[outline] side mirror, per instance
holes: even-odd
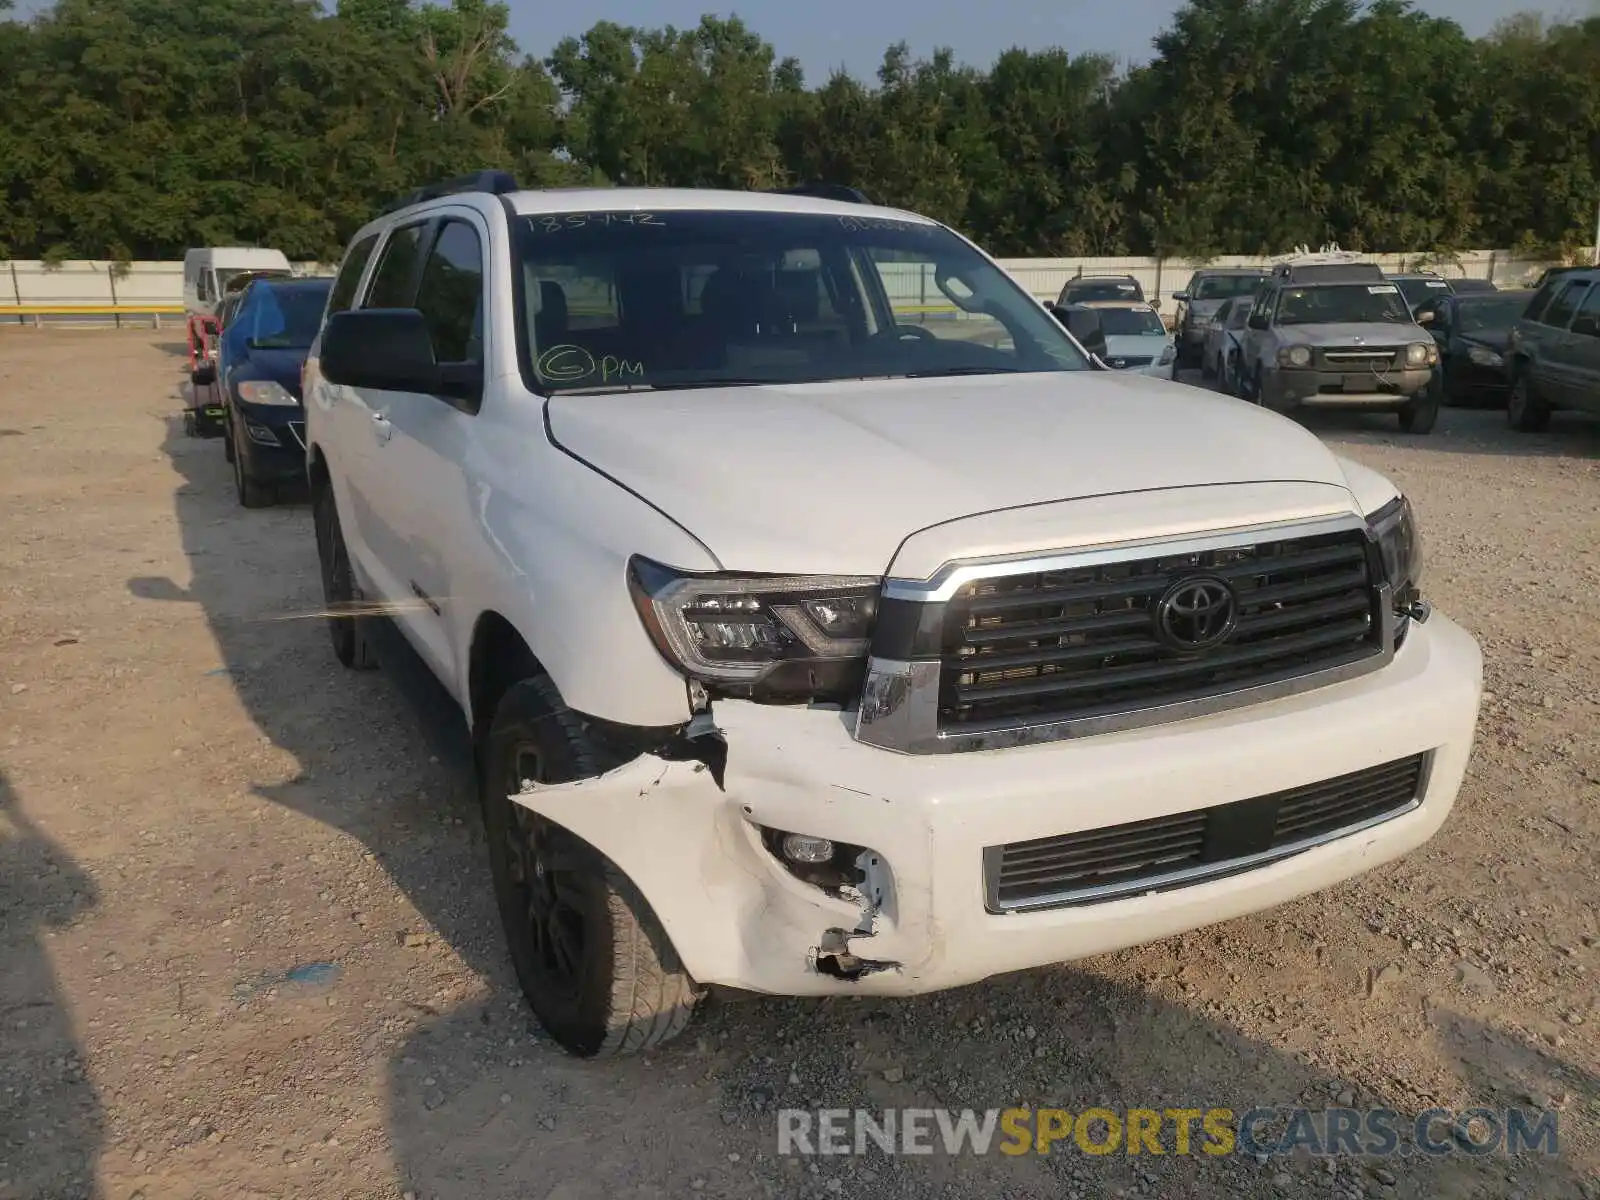
[[[1251,329],[1262,330],[1269,328],[1269,323],[1264,315],[1252,314],[1248,319],[1247,324]]]
[[[1171,298],[1176,302],[1187,302],[1189,299],[1189,294],[1185,291],[1180,291],[1172,294]]]
[[[484,373],[478,364],[437,364],[434,355],[425,317],[415,309],[369,309],[338,312],[330,318],[321,336],[320,371],[334,385],[431,394],[469,401],[481,400]]]
[[[1414,320],[1420,325],[1428,325],[1434,322],[1437,314],[1431,310],[1415,314]]]

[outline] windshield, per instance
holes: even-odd
[[[1395,281],[1408,304],[1413,308],[1427,300],[1449,294],[1449,286],[1446,281],[1439,279],[1406,279]]]
[[[541,392],[803,383],[867,378],[1087,370],[1089,362],[1044,307],[970,246],[938,225],[872,215],[692,211],[588,212],[523,217],[516,251],[532,386]]]
[[[1130,279],[1070,281],[1064,289],[1059,304],[1123,300],[1143,300],[1143,293],[1137,282]]]
[[[319,328],[331,281],[320,280],[286,285],[259,285],[247,301],[247,310],[244,314],[248,338],[254,348],[291,349],[309,348]]]
[[[1097,309],[1103,331],[1108,336],[1133,336],[1146,335],[1165,336],[1165,329],[1158,315],[1153,310],[1126,308]]]
[[[1474,332],[1488,330],[1507,330],[1520,318],[1528,303],[1528,295],[1513,294],[1507,295],[1485,295],[1462,299],[1458,302],[1459,328],[1461,332]]]
[[[1190,292],[1191,299],[1199,301],[1219,300],[1252,294],[1260,284],[1263,277],[1259,275],[1243,274],[1239,275],[1221,275],[1204,277],[1195,284]]]
[[[1311,287],[1288,288],[1282,291],[1275,319],[1279,325],[1331,323],[1413,323],[1408,309],[1395,283],[1380,284],[1334,284]]]

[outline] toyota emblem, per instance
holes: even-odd
[[[1155,612],[1156,631],[1162,642],[1174,650],[1192,653],[1212,648],[1225,641],[1234,630],[1238,613],[1237,597],[1227,582],[1215,576],[1191,576],[1179,580],[1166,590],[1157,604]]]

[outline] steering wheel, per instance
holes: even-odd
[[[938,340],[936,335],[930,332],[925,326],[917,325],[897,325],[892,329],[883,331],[877,336],[892,340],[899,341]]]

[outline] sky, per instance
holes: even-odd
[[[1135,63],[1151,56],[1151,39],[1166,26],[1179,5],[1178,0],[742,0],[734,7],[713,7],[715,0],[613,0],[565,9],[541,0],[510,0],[513,33],[522,49],[542,57],[562,37],[577,36],[602,17],[625,25],[694,27],[704,12],[740,16],[751,29],[775,47],[778,56],[798,57],[810,83],[821,84],[836,67],[871,80],[888,45],[905,39],[916,56],[926,56],[939,46],[950,46],[959,61],[985,67],[1002,51],[1017,45],[1031,49],[1060,46],[1074,53],[1104,52]],[[1497,20],[1520,11],[1537,11],[1552,17],[1600,14],[1600,0],[1420,0],[1416,7],[1431,14],[1453,18],[1475,37],[1487,33]]]
[[[580,35],[600,18],[628,26],[693,28],[704,12],[741,16],[749,27],[775,47],[778,56],[798,57],[811,84],[821,84],[837,68],[871,81],[887,46],[904,39],[918,58],[947,45],[963,63],[985,67],[1013,45],[1031,49],[1060,46],[1074,53],[1104,52],[1130,63],[1150,58],[1152,38],[1168,24],[1180,0],[741,0],[735,8],[715,7],[716,0],[608,0],[566,8],[541,0],[506,0],[512,12],[511,31],[522,50],[543,58],[563,37]],[[1500,19],[1521,11],[1534,11],[1553,18],[1600,15],[1600,0],[1413,0],[1417,9],[1455,19],[1471,36],[1482,36]],[[15,13],[26,16],[48,7],[49,0],[17,0]]]

